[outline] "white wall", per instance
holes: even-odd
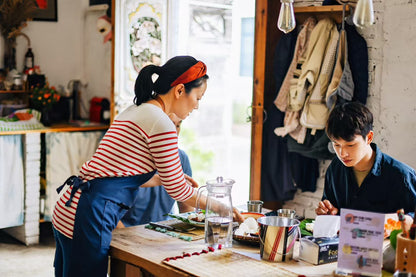
[[[47,78],[50,84],[57,87],[60,85],[67,86],[68,82],[73,79],[81,80],[82,84],[89,84],[81,90],[84,106],[88,109],[89,105],[89,101],[93,96],[110,97],[111,83],[111,42],[103,43],[103,38],[95,29],[96,20],[90,17],[98,17],[105,14],[105,10],[97,11],[91,11],[88,0],[77,1],[59,0],[57,4],[58,10],[58,22],[38,21],[30,21],[26,27],[22,29],[22,32],[28,35],[31,41],[31,46],[35,56],[35,64],[40,66],[41,71]],[[16,56],[17,64],[17,68],[20,72],[23,68],[24,55],[27,50],[27,44],[26,39],[22,36],[17,37],[17,51]],[[1,40],[0,45],[0,68],[3,67],[3,43]],[[87,115],[83,113],[84,118]]]
[[[372,81],[371,94],[369,98],[369,105],[375,116],[376,141],[384,151],[416,169],[416,146],[415,142],[416,132],[416,80],[415,76],[416,60],[416,2],[405,0],[384,0],[375,2],[375,7],[378,17],[376,25],[372,28],[379,48],[378,54],[383,59],[376,59],[375,54],[370,57],[377,68]],[[369,29],[363,34],[367,37],[372,36]]]

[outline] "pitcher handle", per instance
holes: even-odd
[[[198,190],[197,194],[196,203],[195,213],[199,213],[200,211],[199,204],[200,196],[203,190],[206,189],[206,185],[199,187]]]

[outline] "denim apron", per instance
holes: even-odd
[[[58,190],[67,184],[73,186],[72,193],[70,198],[66,205],[70,204],[73,195],[80,187],[82,191],[77,208],[73,233],[73,238],[69,243],[65,243],[62,250],[64,259],[55,257],[55,275],[64,277],[75,276],[79,277],[84,276],[106,276],[108,265],[108,253],[112,236],[112,232],[116,227],[119,221],[129,209],[133,206],[138,190],[139,186],[147,182],[155,173],[155,171],[145,174],[127,177],[115,177],[94,179],[87,182],[83,183],[79,177],[73,176],[68,179]],[[61,239],[56,241],[62,241],[63,234],[57,234]],[[63,264],[58,264],[61,260]]]

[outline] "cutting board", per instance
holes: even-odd
[[[204,239],[204,228],[196,227],[192,230],[189,230],[189,232],[185,232],[169,231],[164,234],[169,234],[169,232],[173,232],[177,233],[181,236],[187,236],[192,238],[192,241],[203,239]],[[158,223],[180,229],[185,229],[193,227],[195,227],[177,219],[172,219],[170,220],[169,220],[157,222]],[[155,231],[157,230],[151,229]]]

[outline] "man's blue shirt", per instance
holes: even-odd
[[[127,212],[121,220],[126,227],[144,224],[152,221],[156,222],[171,219],[168,215],[167,217],[166,214],[171,213],[175,200],[170,197],[163,186],[158,186],[156,187],[139,187],[134,206]],[[192,171],[188,156],[183,150],[179,149],[178,148],[183,172],[189,176],[192,176]]]
[[[404,208],[406,214],[415,212],[416,204],[416,179],[415,170],[407,165],[381,152],[377,145],[372,143],[371,146],[376,153],[374,165],[359,187],[354,173],[352,168],[346,167],[338,158],[334,158],[327,170],[325,178],[325,186],[322,200],[328,199],[333,205],[339,209],[344,208],[383,213],[396,213],[398,209]]]

